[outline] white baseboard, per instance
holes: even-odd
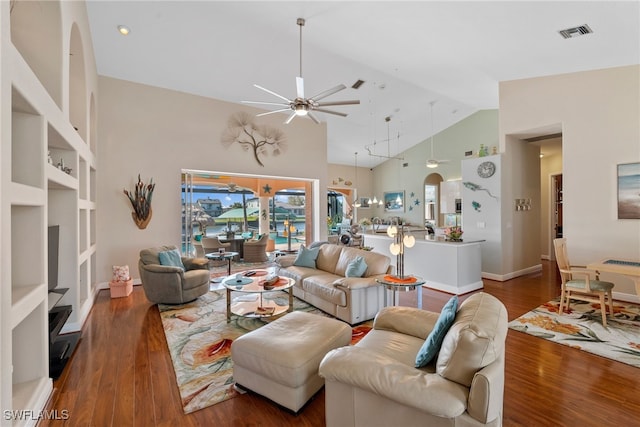
[[[640,303],[640,295],[622,293],[618,292],[612,292],[613,299],[627,302],[636,303]]]
[[[109,289],[109,282],[102,282],[96,284],[96,289],[98,290],[102,290]],[[134,286],[142,284],[140,279],[133,279],[133,284]]]
[[[542,270],[542,264],[538,264],[521,270],[508,273],[502,275],[484,272],[482,272],[482,277],[490,280],[501,281],[506,281],[511,279],[529,274],[538,272]]]

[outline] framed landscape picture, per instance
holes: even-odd
[[[385,212],[404,212],[404,206],[405,202],[404,191],[394,191],[390,192],[384,192],[384,208]]]
[[[627,164],[618,164],[617,171],[618,199],[618,219],[640,219],[640,163],[629,163]]]

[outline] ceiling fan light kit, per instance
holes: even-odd
[[[254,83],[255,87],[276,97],[285,102],[242,101],[243,103],[279,106],[283,108],[256,115],[263,116],[271,114],[290,111],[291,112],[284,124],[288,124],[297,116],[303,117],[306,116],[319,125],[320,121],[312,112],[319,112],[346,117],[346,113],[327,109],[323,107],[353,105],[360,104],[360,100],[350,100],[330,102],[318,102],[321,100],[342,90],[347,89],[345,85],[341,84],[320,93],[312,97],[306,98],[304,92],[304,80],[302,76],[302,28],[305,24],[304,18],[298,18],[296,23],[300,28],[300,43],[299,47],[300,69],[299,75],[296,79],[296,98],[290,99]]]

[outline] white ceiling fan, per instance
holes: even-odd
[[[426,162],[426,168],[437,168],[441,164],[449,163],[451,160],[439,160],[434,157],[433,137],[435,130],[433,124],[433,107],[436,101],[431,101],[430,104],[431,108],[430,112],[431,118],[431,132],[432,134],[430,140],[430,151],[431,149],[430,158]]]
[[[338,106],[359,104],[360,100],[354,100],[327,102],[318,102],[321,100],[346,88],[344,83],[311,97],[305,99],[304,90],[304,81],[302,75],[302,28],[305,24],[304,18],[297,18],[297,24],[300,28],[300,74],[296,79],[296,98],[292,100],[254,83],[255,87],[275,96],[286,102],[241,101],[244,103],[270,105],[285,107],[280,109],[256,115],[261,116],[280,112],[291,111],[290,115],[284,123],[288,124],[297,116],[307,116],[316,123],[321,123],[312,111],[321,112],[346,117],[346,113],[326,109],[323,107],[332,106]]]

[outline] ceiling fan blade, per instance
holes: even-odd
[[[329,106],[352,105],[360,104],[360,100],[347,100],[345,101],[324,102],[317,103],[313,105],[320,107]]]
[[[309,98],[310,100],[317,101],[340,91],[347,88],[346,87],[343,83],[333,88],[320,93],[314,96]]]
[[[345,117],[348,115],[345,113],[329,110],[317,108],[314,108],[313,111],[321,112],[331,114],[340,116]]]
[[[267,112],[258,114],[257,113],[256,117],[259,117],[268,115],[281,112],[290,111],[292,110],[289,108],[284,108],[286,109],[281,109]]]
[[[320,124],[320,121],[310,110],[307,114],[308,117],[317,124]]]
[[[279,103],[271,102],[253,101],[241,101],[241,103],[250,104],[270,105],[279,106],[287,106],[290,104],[286,103]]]
[[[296,112],[294,110],[283,124],[289,124],[296,116]]]
[[[297,97],[303,99],[304,99],[304,79],[301,77],[296,77],[296,81]]]
[[[292,101],[287,98],[272,91],[256,84],[254,84],[254,88],[255,87],[273,95],[286,101],[288,102],[286,103],[291,103]]]

